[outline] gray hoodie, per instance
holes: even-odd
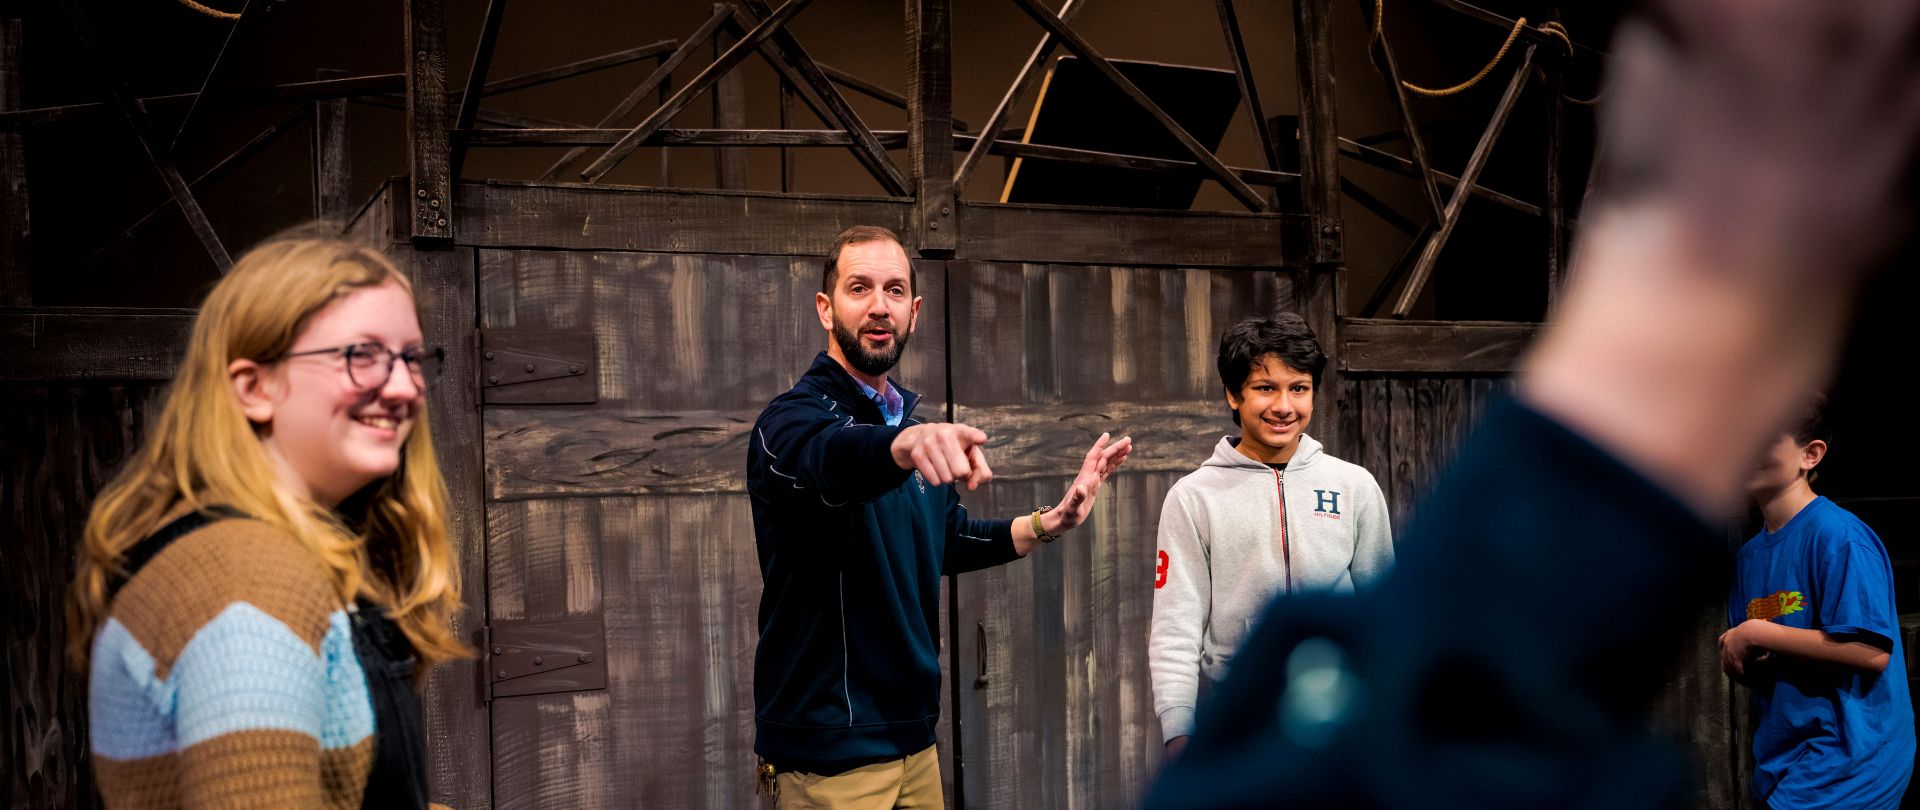
[[[1305,434],[1283,472],[1248,458],[1235,448],[1236,437],[1224,437],[1203,467],[1177,481],[1167,495],[1160,517],[1156,576],[1149,650],[1154,704],[1166,739],[1191,734],[1200,675],[1217,682],[1268,601],[1276,595],[1317,592],[1348,593],[1368,586],[1385,574],[1393,560],[1388,510],[1378,484],[1366,469],[1323,453],[1321,444]]]

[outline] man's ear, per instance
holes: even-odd
[[[825,293],[816,293],[816,308],[821,327],[831,333],[833,326],[832,299]]]
[[[269,424],[273,418],[275,407],[273,396],[277,382],[269,377],[265,368],[255,361],[248,359],[236,359],[229,364],[228,372],[230,385],[248,420],[257,425]]]
[[[917,322],[923,300],[922,297],[916,296],[911,302],[908,326],[906,331],[909,336],[917,329]]]
[[[1819,465],[1823,460],[1828,448],[1827,443],[1823,440],[1816,439],[1801,448],[1802,457],[1801,462],[1801,470],[1806,471],[1811,471]]]

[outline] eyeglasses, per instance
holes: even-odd
[[[376,391],[388,384],[395,359],[404,361],[415,385],[424,388],[426,384],[438,378],[445,351],[440,347],[415,347],[395,352],[377,341],[350,345],[283,354],[277,360],[305,356],[338,355],[344,357],[349,378],[357,388]]]

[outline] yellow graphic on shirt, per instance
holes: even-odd
[[[1746,611],[1746,619],[1773,619],[1804,610],[1804,595],[1798,591],[1780,591],[1773,594],[1749,600]]]

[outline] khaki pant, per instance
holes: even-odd
[[[775,810],[937,810],[944,807],[943,791],[936,747],[931,747],[902,759],[880,762],[830,776],[793,772],[781,772],[776,776]]]

